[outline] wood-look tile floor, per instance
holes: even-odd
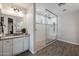
[[[22,53],[17,56],[79,56],[79,45],[76,45],[64,42],[60,41],[57,41],[53,43],[43,49],[39,51],[35,54],[31,54],[29,51],[27,52]]]

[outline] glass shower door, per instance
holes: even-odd
[[[53,14],[48,11],[47,10],[40,7],[36,7],[36,13],[35,26],[35,46],[36,44],[35,48],[37,51],[40,50],[40,49],[45,47],[46,45],[47,47],[47,44],[54,40],[56,40],[56,27],[57,23],[56,20],[57,22],[56,15]]]
[[[50,43],[51,41],[56,40],[56,29],[57,21],[57,17],[53,14],[47,11],[47,17],[46,21],[47,19],[46,26],[46,43]]]

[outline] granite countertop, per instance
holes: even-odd
[[[24,37],[29,37],[31,35],[27,34],[22,34],[18,35],[12,35],[2,36],[1,35],[0,40],[11,39]]]

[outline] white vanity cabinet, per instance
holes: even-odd
[[[19,37],[15,38],[17,37],[11,38],[7,38],[7,37],[4,39],[0,40],[0,56],[10,56],[19,54],[29,49],[29,45],[28,47],[29,43],[29,36],[22,36],[24,37]]]
[[[11,56],[12,54],[12,40],[8,39],[10,40],[3,40],[3,56]]]
[[[20,38],[13,39],[13,55],[16,55],[22,52],[23,50],[23,38],[24,37]]]
[[[0,39],[0,56],[2,56],[2,41]]]

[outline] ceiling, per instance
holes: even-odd
[[[33,4],[29,3],[0,3],[1,4],[5,7],[6,6],[11,6],[9,7],[17,6],[15,7],[26,9],[28,8]]]
[[[25,8],[27,8],[33,4],[29,3],[12,3],[15,5]]]
[[[36,5],[39,9],[43,8],[41,9],[47,9],[56,14],[57,15],[61,15],[72,12],[77,11],[79,10],[79,3],[66,3],[66,4],[62,6],[58,6],[58,3],[37,3]],[[15,5],[25,8],[29,8],[32,4],[33,3],[12,3]],[[66,9],[66,11],[63,11],[63,9]]]
[[[66,3],[66,4],[62,6],[58,6],[58,3],[39,3],[38,2],[37,7],[41,8],[41,7],[45,9],[49,9],[49,10],[57,15],[62,15],[67,13],[74,12],[79,10],[79,3]],[[63,9],[66,9],[66,11],[63,11]]]

